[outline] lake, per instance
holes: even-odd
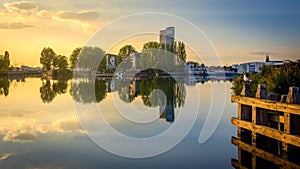
[[[237,128],[231,124],[231,117],[237,116],[237,105],[230,102],[232,83],[227,80],[210,80],[199,78],[180,78],[128,79],[124,78],[92,79],[55,80],[30,77],[20,80],[2,78],[0,78],[0,168],[62,168],[66,169],[113,168],[226,168],[232,168],[231,159],[237,157],[237,148],[231,144],[231,137],[237,135]],[[121,133],[122,137],[128,140],[123,142],[121,136],[114,133]],[[215,112],[219,107],[224,112]],[[200,132],[202,138],[199,142]],[[105,125],[109,124],[110,128]]]

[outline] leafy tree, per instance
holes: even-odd
[[[5,71],[9,69],[10,64],[9,53],[6,51],[5,50],[5,55],[3,56],[4,55],[0,55],[0,71]]]
[[[79,47],[75,49],[74,49],[71,55],[70,56],[69,60],[70,64],[70,68],[73,69],[76,65],[76,63],[79,57],[80,53],[82,49],[83,48]]]
[[[183,61],[184,62],[186,62],[186,53],[185,44],[183,42],[179,41],[180,42],[174,42],[174,46],[175,52],[174,52],[177,56],[177,57]]]
[[[7,69],[10,65],[9,52],[7,51],[5,51],[4,59],[6,63],[6,64]]]
[[[68,65],[68,61],[67,57],[62,55],[58,55],[57,57],[56,55],[53,59],[53,68],[58,69],[56,68],[61,69],[67,69]]]
[[[131,45],[126,45],[120,49],[118,55],[121,59],[122,62],[124,60],[131,55],[135,50],[135,48]]]
[[[97,69],[100,70],[106,70],[106,63],[105,52],[101,49],[97,47],[83,47],[79,56],[78,60],[78,64],[79,68],[82,68],[88,70],[92,70],[96,71]]]
[[[143,45],[143,50],[148,49],[159,49],[160,47],[160,43],[153,41],[149,42],[148,42]]]
[[[53,60],[56,56],[56,53],[49,47],[45,48],[44,48],[41,53],[40,62],[42,64],[43,68],[47,68],[45,69],[50,70],[53,62]]]

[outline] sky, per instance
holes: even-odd
[[[187,1],[183,0],[164,1],[158,0],[145,1],[141,0],[89,0],[85,1],[79,0],[38,0],[28,1],[0,0],[0,55],[9,50],[12,65],[20,66],[24,64],[31,66],[40,66],[39,59],[43,47],[50,47],[58,54],[69,56],[76,47],[84,46],[98,32],[105,28],[111,28],[107,25],[120,21],[125,16],[143,12],[151,12],[162,13],[182,18],[201,30],[213,47],[221,60],[221,64],[226,65],[251,61],[264,61],[266,53],[270,54],[270,60],[281,60],[285,59],[296,60],[300,58],[300,1],[292,0],[287,1],[277,0],[194,0]],[[152,36],[147,35],[138,37],[135,35],[127,37],[128,41],[116,36],[116,31],[125,32],[129,29],[142,30],[147,27],[148,32],[156,33],[168,26],[177,25],[169,21],[164,24],[160,23],[158,27],[153,26],[159,19],[154,17],[150,17],[142,21],[131,22],[126,25],[122,25],[116,29],[106,31],[110,38],[103,40],[110,44],[115,44],[115,46],[106,47],[98,46],[111,53],[117,53],[122,44],[131,43],[140,52],[143,43],[152,40],[158,41],[158,35]],[[196,55],[210,55],[200,51],[206,47],[189,44],[194,42],[188,42],[187,47],[192,46],[195,53],[188,51],[188,60],[194,60]],[[193,36],[190,31],[185,32],[184,25],[175,29],[175,35]],[[213,65],[213,62],[208,62],[207,65]],[[200,39],[194,38],[195,42]]]

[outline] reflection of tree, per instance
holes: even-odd
[[[40,88],[40,90],[41,98],[44,103],[48,103],[52,102],[52,101],[56,95],[56,94],[53,90],[49,79],[48,81],[47,79],[46,83],[43,84]]]
[[[88,103],[99,102],[103,100],[106,96],[106,92],[107,86],[105,81],[101,80],[96,80],[95,83],[93,83],[89,80],[85,80],[84,82],[83,80],[79,82],[75,82],[72,84],[71,93],[71,94],[76,102],[84,103]]]
[[[162,105],[160,104],[164,102],[163,98],[159,95],[154,98],[153,99],[152,93],[153,95],[152,91],[155,89],[158,89],[165,93],[166,99],[166,105],[173,105],[176,107],[180,107],[184,105],[185,96],[186,94],[185,89],[183,85],[183,83],[177,83],[175,79],[171,78],[155,78],[151,80],[142,80],[140,88],[141,92],[142,99],[145,105],[148,106],[154,106]]]
[[[47,80],[45,84],[44,81],[42,85],[40,88],[40,92],[42,101],[45,103],[51,103],[57,94],[65,94],[67,91],[67,82],[66,80],[62,80],[54,81],[51,85],[51,81],[49,80]]]
[[[119,97],[119,98],[125,102],[132,102],[134,100],[135,96],[135,94],[133,90],[133,85],[134,85],[130,79],[123,78],[123,79],[118,80],[117,83],[117,89]]]
[[[154,107],[161,105],[164,103],[167,105],[174,105],[174,107],[180,107],[184,105],[184,102],[186,94],[183,82],[178,82],[173,78],[172,77],[166,78],[160,78],[154,77],[156,78],[149,79],[135,80],[121,79],[118,83],[117,88],[119,96],[120,99],[126,102],[132,102],[137,95],[141,95],[142,100],[144,104],[144,105]],[[163,100],[166,99],[160,95],[154,94],[153,91],[154,89],[158,89],[162,91],[165,95],[167,100]]]
[[[99,102],[103,100],[106,96],[106,90],[107,86],[105,81],[101,80],[96,80],[95,83],[95,90],[96,102]]]
[[[7,96],[9,93],[10,82],[9,81],[7,78],[8,77],[0,77],[0,95],[2,95]]]
[[[67,82],[66,80],[58,80],[60,81],[53,82],[53,86],[52,87],[55,93],[60,94],[65,94],[67,91],[67,85],[68,87]]]

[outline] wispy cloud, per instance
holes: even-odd
[[[39,3],[27,1],[18,1],[20,2],[4,3],[3,5],[5,9],[9,12],[19,12],[25,14],[31,14],[35,13],[38,9],[39,5]]]
[[[21,29],[31,27],[35,25],[38,27],[44,25],[43,23],[45,20],[50,21],[57,21],[68,24],[77,29],[79,25],[87,32],[98,27],[100,14],[96,11],[87,10],[73,11],[60,10],[56,11],[46,10],[39,10],[40,4],[36,2],[24,1],[17,2],[8,2],[3,4],[3,9],[0,8],[0,17],[7,17],[0,20],[5,20],[9,19],[13,22],[0,23],[0,29]]]
[[[275,53],[264,51],[250,51],[249,54],[254,55],[264,55],[269,54],[273,54]]]
[[[75,21],[82,22],[93,21],[97,20],[99,17],[100,16],[98,12],[92,11],[82,11],[78,12],[70,11],[59,11],[55,13],[54,13],[53,17],[56,19],[63,20],[72,21],[70,22]]]
[[[34,27],[34,25],[25,24],[20,22],[16,22],[18,23],[0,23],[0,29],[21,29],[25,28]]]
[[[6,154],[2,154],[4,155],[0,156],[0,161],[6,160],[7,159],[13,155],[13,153],[8,153]]]

